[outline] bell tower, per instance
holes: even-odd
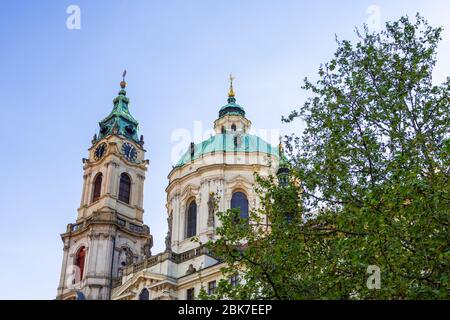
[[[149,162],[145,159],[144,138],[138,135],[139,125],[129,112],[129,99],[126,95],[125,70],[118,95],[113,101],[113,108],[110,114],[99,123],[99,134],[93,137],[87,158],[83,158],[83,186],[80,205],[76,221],[68,225],[65,233],[61,234],[64,251],[60,280],[56,299],[74,299],[81,296],[87,299],[109,299],[115,278],[119,277],[123,268],[133,263],[139,262],[151,255],[152,237],[148,226],[143,223],[143,191],[145,176]]]

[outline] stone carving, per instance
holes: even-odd
[[[123,247],[121,253],[120,251],[119,257],[120,265],[123,267],[125,267],[133,264],[134,262],[134,257],[132,251],[127,247]]]

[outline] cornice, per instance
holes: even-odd
[[[224,173],[233,170],[247,170],[251,168],[253,172],[259,171],[263,168],[269,168],[272,166],[261,164],[226,164],[220,163],[222,164],[213,164],[200,167],[193,171],[179,178],[175,178],[166,188],[165,190],[167,194],[171,193],[174,188],[187,180],[189,180],[196,175],[200,175],[209,170],[222,169]]]

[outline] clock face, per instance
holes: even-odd
[[[137,157],[137,152],[136,148],[132,145],[128,143],[124,143],[122,146],[122,152],[126,159],[130,161],[135,161]]]
[[[105,153],[107,148],[107,147],[106,143],[101,143],[95,150],[94,155],[94,159],[97,160],[101,159]]]

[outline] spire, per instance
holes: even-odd
[[[125,77],[127,73],[127,72],[126,68],[123,72],[122,77],[123,78],[121,82],[120,83],[121,88],[124,89],[127,85],[126,80],[125,82]]]
[[[235,93],[233,89],[233,80],[236,78],[232,76],[232,75],[231,73],[229,77],[230,83],[230,88],[228,93],[228,97],[230,98],[234,98],[235,97]]]
[[[127,85],[127,81],[126,83],[125,79],[127,72],[127,70],[124,70],[122,76],[122,81],[120,83],[121,90],[119,91],[119,95],[127,96],[126,95],[126,91],[125,89]]]
[[[227,104],[220,109],[219,114],[219,118],[224,116],[225,115],[229,114],[240,115],[245,117],[245,112],[243,108],[237,104],[236,103],[235,93],[234,90],[233,86],[233,82],[235,78],[231,73],[229,77],[230,85],[228,95]]]
[[[129,99],[126,95],[126,91],[125,89],[127,85],[125,77],[128,71],[124,70],[120,84],[121,89],[118,94],[118,95],[113,101],[114,108],[109,115],[99,123],[100,127],[100,131],[98,139],[101,139],[106,136],[112,134],[116,134],[121,135],[140,143],[138,135],[139,126],[137,121],[133,117],[130,113],[128,108],[129,106]]]
[[[231,73],[229,77],[230,85],[230,86],[228,94],[228,103],[231,104],[236,102],[234,89],[233,88],[233,80],[236,78],[232,76],[232,74]]]

